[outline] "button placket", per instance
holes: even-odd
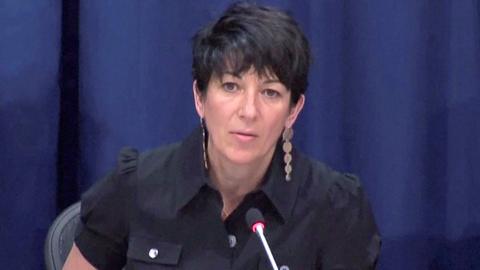
[[[230,248],[234,248],[235,247],[237,243],[237,239],[236,239],[235,235],[230,235],[232,234],[228,235],[228,240],[229,246]]]
[[[151,259],[155,259],[158,255],[158,249],[154,248],[152,248],[150,249],[148,254]]]

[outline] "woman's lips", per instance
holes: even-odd
[[[246,132],[231,132],[232,135],[238,140],[242,142],[249,142],[253,141],[256,137],[259,137],[255,134]]]

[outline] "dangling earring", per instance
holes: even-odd
[[[200,118],[201,125],[202,131],[202,143],[203,151],[204,167],[207,171],[208,169],[207,155],[206,142],[206,127],[204,122],[204,118]]]
[[[292,165],[291,166],[292,157],[291,153],[292,147],[291,139],[293,138],[293,129],[289,127],[285,128],[282,135],[283,141],[283,146],[285,167],[284,166],[285,175],[285,179],[288,183],[291,179]]]

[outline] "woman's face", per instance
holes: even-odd
[[[227,73],[220,77],[212,76],[203,97],[196,89],[196,83],[194,82],[194,93],[196,109],[200,117],[204,118],[209,133],[208,152],[211,158],[226,160],[235,164],[252,164],[272,157],[276,143],[284,127],[291,127],[295,121],[304,104],[304,96],[302,95],[296,105],[290,106],[291,93],[285,87],[275,76],[264,76],[260,77],[254,69],[250,70],[239,76]]]

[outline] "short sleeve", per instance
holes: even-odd
[[[357,177],[350,174],[346,174],[341,176],[340,180],[330,187],[328,194],[332,212],[327,242],[322,253],[322,269],[333,270],[358,270],[375,269],[380,251],[381,239],[372,211],[366,196]]]
[[[130,188],[136,176],[138,153],[135,149],[129,148],[124,148],[120,152],[116,169],[103,179],[94,184],[82,197],[81,202],[81,221],[77,229],[75,243],[84,257],[94,266],[98,269],[120,269],[124,266],[126,261],[127,241],[129,226],[129,216],[132,198],[132,188]]]

